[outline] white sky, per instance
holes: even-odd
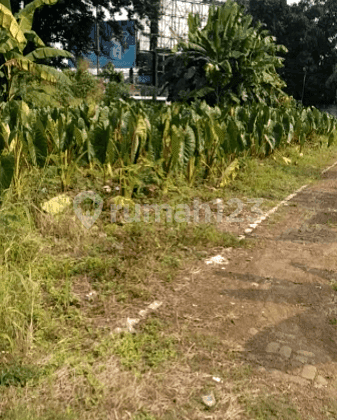
[[[126,12],[115,16],[115,19],[118,20],[123,20],[127,19],[127,14]],[[287,4],[290,5],[297,3],[299,3],[300,0],[287,0]],[[107,18],[110,16],[106,15]]]

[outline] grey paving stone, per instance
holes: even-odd
[[[276,342],[272,342],[268,344],[266,348],[266,352],[271,353],[277,353],[280,347],[280,344]]]
[[[303,350],[299,350],[298,352],[297,350],[297,354],[305,357],[315,357],[315,354],[314,353]]]
[[[294,357],[294,359],[299,361],[304,364],[307,363],[308,359],[306,357],[299,355],[298,355]]]
[[[288,375],[288,380],[291,382],[296,383],[300,385],[305,386],[309,384],[310,382],[307,380],[298,376],[290,375]]]
[[[279,352],[281,356],[285,357],[286,358],[290,358],[291,352],[292,354],[292,349],[288,346],[282,346]]]
[[[305,365],[303,368],[301,376],[306,379],[311,380],[313,380],[314,379],[316,375],[317,369],[315,366],[309,365]]]
[[[328,385],[328,381],[323,377],[324,376],[318,375],[315,382],[319,385],[323,386],[327,386]]]

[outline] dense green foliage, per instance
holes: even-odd
[[[235,103],[239,104],[250,103],[257,101],[272,105],[277,97],[282,93],[282,89],[285,85],[276,72],[275,68],[282,66],[282,60],[275,54],[287,51],[284,47],[275,45],[273,38],[258,24],[255,28],[251,26],[252,18],[243,14],[243,7],[230,0],[220,7],[210,7],[207,23],[204,28],[200,30],[200,20],[198,15],[194,16],[190,14],[188,20],[189,27],[188,42],[180,41],[174,50],[182,53],[171,57],[167,66],[168,72],[166,77],[169,94],[169,100],[186,99],[197,97],[204,98],[211,105],[219,105]]]
[[[190,105],[160,105],[137,103],[125,100],[131,94],[113,67],[106,68],[100,88],[96,78],[88,73],[85,62],[79,61],[77,72],[65,71],[70,82],[58,101],[66,103],[64,107],[50,106],[39,108],[33,100],[28,105],[25,101],[11,99],[1,105],[0,140],[0,191],[5,191],[12,182],[19,195],[21,172],[32,166],[56,165],[62,189],[67,189],[78,166],[98,164],[122,186],[122,194],[131,197],[135,189],[140,188],[145,173],[164,188],[166,179],[171,176],[183,176],[191,186],[198,179],[207,178],[219,186],[224,185],[228,174],[227,167],[241,154],[267,156],[282,144],[299,143],[301,147],[315,133],[329,135],[329,145],[334,139],[335,119],[312,108],[305,109],[281,91],[284,84],[277,74],[275,68],[282,65],[282,60],[276,56],[277,51],[285,51],[283,47],[275,45],[273,38],[259,26],[251,27],[251,17],[243,15],[243,8],[230,1],[220,7],[211,7],[206,27],[201,30],[198,16],[189,16],[189,40],[178,45],[184,52],[179,57],[188,62],[188,69],[181,67],[181,78],[173,87],[181,97],[181,92],[191,98],[202,97]],[[29,25],[25,23],[22,27],[27,32],[31,25],[33,9],[45,3],[51,4],[58,0],[37,0],[16,17],[20,20],[29,15]],[[66,95],[84,99],[91,95],[96,95],[91,104],[69,106]],[[43,72],[36,75],[48,80],[49,74],[42,65]],[[110,80],[103,97],[104,77]],[[30,97],[26,91],[18,84],[24,97]],[[8,28],[10,39],[18,43]],[[6,14],[15,22],[7,8]],[[27,69],[35,74],[29,64]],[[12,41],[6,44],[12,47]]]
[[[167,176],[176,174],[183,175],[191,185],[197,177],[211,178],[218,185],[223,184],[228,164],[243,152],[258,156],[267,156],[284,143],[297,143],[301,145],[315,133],[328,135],[330,144],[334,139],[336,124],[334,118],[313,108],[303,108],[284,103],[275,108],[256,103],[249,106],[228,108],[210,107],[204,102],[196,102],[192,106],[180,105],[157,105],[129,102],[120,100],[103,107],[83,104],[78,107],[30,109],[23,101],[12,101],[4,104],[0,126],[0,149],[2,156],[0,171],[0,190],[8,188],[13,174],[14,184],[18,181],[20,173],[27,165],[42,166],[53,161],[60,170],[61,188],[66,189],[71,179],[71,173],[76,165],[99,163],[123,185],[125,195],[132,195],[134,188],[140,185],[140,173],[150,171],[162,184]],[[124,171],[134,175],[126,180]]]
[[[337,45],[336,19],[337,7],[336,2],[332,0],[315,1],[303,0],[296,4],[288,5],[286,0],[255,0],[249,2],[248,13],[252,15],[254,24],[259,21],[265,24],[270,33],[277,38],[277,42],[287,46],[288,52],[285,56],[284,67],[278,71],[282,78],[287,84],[286,92],[296,99],[301,100],[303,92],[303,102],[307,105],[323,103],[331,103],[335,101],[336,97],[337,79],[335,73],[335,67],[337,60],[336,43]]]
[[[74,96],[80,98],[86,98],[92,90],[93,91],[97,86],[97,78],[88,72],[88,63],[83,60],[79,60],[77,68],[75,72],[71,70],[64,71],[70,79],[72,83],[71,85],[71,89]]]
[[[122,72],[117,72],[114,67],[114,66],[110,61],[101,72],[98,76],[98,77],[109,80],[111,82],[115,82],[120,83],[124,82],[124,76]]]

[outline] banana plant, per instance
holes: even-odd
[[[212,105],[219,104],[223,105],[228,103],[237,104],[255,101],[265,102],[269,105],[273,102],[272,98],[283,93],[281,89],[287,85],[281,80],[276,71],[276,67],[283,67],[282,58],[275,54],[287,51],[285,47],[275,44],[276,38],[270,36],[259,23],[256,27],[251,26],[252,17],[243,13],[243,7],[230,0],[224,4],[218,7],[210,5],[206,27],[200,29],[201,23],[199,15],[189,14],[188,19],[189,32],[187,41],[180,41],[172,51],[172,55],[169,59],[173,64],[166,77],[166,86],[169,90],[169,97],[175,100],[182,96],[179,91],[184,91],[187,99],[198,96],[204,98]],[[178,50],[182,54],[175,54]]]
[[[18,71],[28,72],[37,76],[41,79],[49,82],[54,83],[62,79],[64,83],[70,84],[70,81],[66,75],[49,66],[38,64],[36,60],[60,56],[70,58],[72,58],[72,54],[66,51],[46,46],[39,36],[32,30],[33,18],[35,10],[45,5],[52,5],[56,4],[58,0],[35,0],[28,5],[13,16],[10,5],[10,0],[0,0],[0,54],[2,54],[5,62],[0,67],[0,76],[6,77],[7,81],[4,89],[7,101],[13,99],[15,95],[15,80]],[[38,48],[24,56],[24,50],[29,40]]]

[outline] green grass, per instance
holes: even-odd
[[[255,420],[302,420],[302,419],[297,410],[293,405],[290,399],[286,399],[285,397],[271,396],[260,396],[253,401],[246,401],[247,413]]]

